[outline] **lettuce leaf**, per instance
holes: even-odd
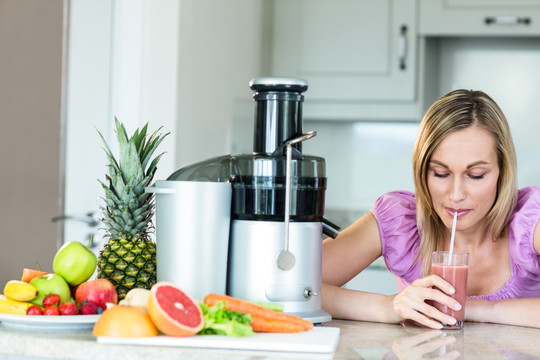
[[[246,314],[239,312],[229,310],[226,305],[225,301],[221,301],[212,306],[209,306],[202,302],[199,305],[203,313],[204,323],[204,328],[197,334],[202,335],[221,335],[242,337],[254,335],[252,327],[250,326],[251,320],[251,314]]]

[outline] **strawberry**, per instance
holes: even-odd
[[[31,305],[27,310],[26,314],[29,315],[43,315],[43,311],[40,306],[36,305]]]
[[[43,311],[43,315],[55,316],[60,314],[58,306],[54,305],[47,305],[49,306],[45,306]]]
[[[43,306],[46,307],[52,305],[56,305],[56,306],[60,305],[61,298],[60,297],[58,294],[49,294],[51,295],[47,295],[43,300]]]
[[[59,308],[59,311],[61,315],[77,315],[79,312],[79,310],[76,304],[71,302],[62,302]]]

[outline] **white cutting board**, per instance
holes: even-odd
[[[316,327],[309,331],[298,333],[258,333],[249,337],[240,337],[209,335],[201,335],[186,337],[173,337],[161,335],[155,337],[131,338],[97,337],[97,342],[104,344],[141,345],[156,346],[166,346],[223,349],[290,352],[319,353],[325,353],[330,354],[334,352],[338,344],[340,328],[332,327]]]

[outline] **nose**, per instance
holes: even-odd
[[[457,203],[465,199],[466,197],[465,185],[462,180],[458,177],[457,177],[455,178],[454,178],[450,185],[449,197],[451,201]]]

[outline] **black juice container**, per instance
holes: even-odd
[[[230,179],[233,187],[232,212],[233,219],[249,220],[284,221],[286,172],[285,142],[303,136],[302,123],[302,105],[304,98],[302,94],[308,88],[306,80],[290,78],[255,78],[250,83],[250,87],[254,92],[253,99],[255,103],[253,154],[234,156],[235,176]],[[302,154],[302,142],[293,145],[293,153],[291,173],[291,206],[290,211],[291,221],[321,221],[324,213],[324,194],[326,189],[325,162],[323,158]]]

